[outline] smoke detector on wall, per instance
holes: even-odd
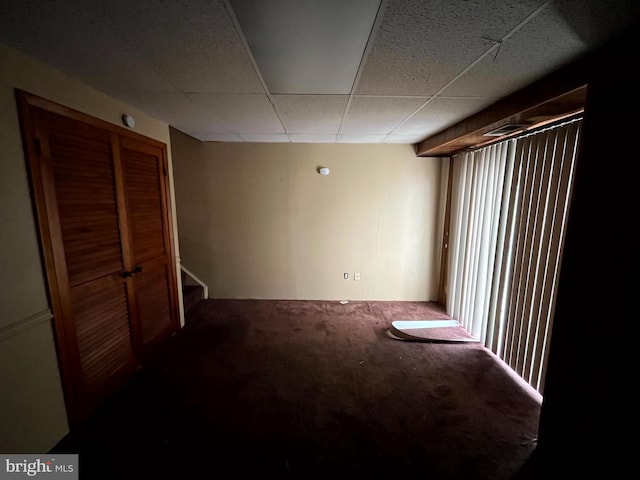
[[[125,114],[123,114],[122,117],[122,121],[124,125],[130,128],[133,128],[135,125],[135,120],[132,116]]]

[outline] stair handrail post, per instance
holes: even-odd
[[[180,267],[181,271],[185,273],[186,275],[203,288],[203,297],[204,299],[208,299],[208,286],[194,274],[190,271],[181,263],[180,262]]]

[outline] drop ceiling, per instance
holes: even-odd
[[[640,17],[640,1],[535,0],[166,0],[144,1],[118,0],[2,1],[0,5],[0,41],[30,55],[201,140],[239,142],[366,143],[419,143],[594,50]]]

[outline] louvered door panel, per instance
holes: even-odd
[[[70,285],[75,286],[111,274],[121,272],[123,264],[119,228],[114,172],[111,156],[110,135],[106,132],[77,127],[48,114],[48,142],[50,151],[61,231]],[[71,133],[66,132],[72,127]],[[85,136],[79,135],[83,131]]]
[[[128,144],[128,148],[124,148],[121,153],[123,165],[133,251],[134,263],[140,264],[157,257],[165,256],[164,227],[162,205],[162,166],[158,151],[156,155],[132,150],[132,145]]]
[[[175,291],[171,268],[173,264],[169,242],[168,219],[166,215],[167,207],[167,197],[165,189],[163,150],[124,138],[120,152],[126,197],[131,246],[134,268],[141,271],[134,276],[137,314],[142,344],[147,346],[165,337],[178,328],[176,309],[176,300],[171,293]]]
[[[121,370],[129,370],[133,356],[126,285],[121,282],[99,288],[88,288],[84,286],[72,288],[72,295],[74,299],[74,313],[79,354],[83,378],[83,383],[88,390],[99,389]]]

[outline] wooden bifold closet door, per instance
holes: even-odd
[[[128,380],[140,366],[150,349],[180,328],[173,242],[168,197],[166,146],[162,143],[17,90],[23,134],[53,314],[58,353],[69,419],[73,423],[83,420]]]

